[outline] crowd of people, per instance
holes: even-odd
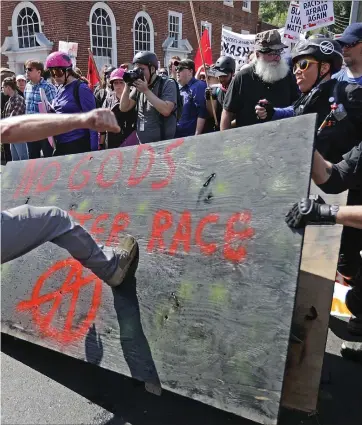
[[[337,193],[349,189],[347,206],[333,206],[322,204],[320,200],[303,200],[288,213],[287,222],[291,227],[300,227],[310,223],[340,223],[344,226],[338,270],[352,287],[347,298],[347,305],[355,317],[351,319],[350,328],[362,336],[362,225],[361,220],[362,186],[362,23],[349,25],[339,39],[335,40],[316,34],[296,44],[289,59],[283,58],[284,45],[277,30],[269,30],[256,35],[255,50],[248,58],[247,63],[237,70],[235,60],[223,55],[214,63],[195,69],[194,61],[174,56],[166,67],[160,68],[157,56],[152,52],[138,52],[131,63],[125,63],[117,68],[107,63],[102,70],[102,80],[92,91],[79,69],[74,69],[68,55],[59,51],[51,53],[44,64],[30,59],[25,65],[25,76],[2,75],[2,112],[4,118],[24,114],[39,114],[39,105],[45,97],[49,113],[61,114],[85,113],[101,107],[112,111],[120,130],[99,132],[89,128],[76,128],[56,136],[54,148],[46,138],[35,142],[11,144],[10,152],[13,160],[64,155],[102,149],[110,149],[226,130],[311,113],[317,113],[317,127],[312,177],[325,193]]]

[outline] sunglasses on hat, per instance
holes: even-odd
[[[359,40],[350,44],[343,44],[342,47],[345,48],[349,48],[347,49],[353,48],[359,44],[362,43],[362,40]]]
[[[308,69],[309,65],[314,63],[317,64],[319,62],[308,59],[301,59],[293,65],[293,73],[295,74],[298,70],[305,71]]]

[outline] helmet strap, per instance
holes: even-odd
[[[318,76],[315,83],[312,88],[318,86],[328,73],[329,71],[325,73],[322,76],[321,72],[322,62],[318,62]]]

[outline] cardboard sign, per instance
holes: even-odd
[[[300,39],[300,35],[302,31],[302,27],[300,15],[300,8],[298,2],[291,2],[289,7],[288,14],[284,30],[284,38],[285,38],[291,41],[296,41]]]
[[[76,61],[78,49],[78,43],[72,42],[59,41],[59,51],[61,51],[67,53],[71,59],[73,64],[73,69],[76,65]]]
[[[315,29],[327,26],[334,24],[334,12],[333,1],[329,0],[325,1],[300,1],[300,15],[303,31],[315,30]]]
[[[221,51],[221,55],[229,56],[235,59],[237,65],[242,65],[246,62],[247,56],[251,51],[254,51],[255,45],[255,34],[241,34],[230,31],[223,28],[222,30]]]

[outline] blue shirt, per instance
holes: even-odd
[[[43,89],[47,98],[48,102],[51,103],[54,98],[56,94],[56,89],[54,85],[47,82],[42,77],[38,84],[33,84],[32,82],[28,82],[25,88],[24,95],[26,107],[26,114],[32,114],[39,113],[39,109],[38,105],[41,101],[40,93],[40,89]]]
[[[60,86],[52,105],[55,112],[61,114],[70,114],[89,111],[96,108],[96,104],[95,97],[85,82],[79,85],[79,98],[81,109],[78,105],[74,96],[75,85],[79,82],[76,80],[64,86]],[[98,150],[98,134],[97,132],[85,129],[77,129],[57,136],[57,143],[68,143],[87,136],[90,135],[91,150]]]
[[[206,107],[205,90],[207,86],[204,81],[198,80],[193,77],[187,85],[183,86],[180,90],[180,94],[183,100],[183,105],[182,116],[177,124],[176,137],[185,137],[195,135],[197,123],[197,119],[200,118],[206,119],[208,115]]]
[[[342,68],[338,73],[334,74],[332,78],[336,79],[339,81],[345,81],[349,83],[362,85],[362,76],[354,78],[355,77],[350,77],[347,72],[347,68]]]

